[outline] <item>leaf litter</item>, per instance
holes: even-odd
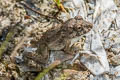
[[[0,79],[3,80],[15,79],[16,80],[32,80],[36,78],[37,74],[38,74],[48,68],[50,64],[54,63],[56,60],[60,60],[62,63],[52,70],[47,73],[43,76],[42,80],[70,80],[68,79],[75,80],[119,80],[120,72],[119,62],[120,54],[119,56],[120,50],[120,1],[118,0],[64,0],[64,2],[61,2],[66,10],[68,12],[66,13],[61,11],[56,7],[56,3],[52,0],[34,0],[36,1],[30,0],[0,0],[0,31],[1,39],[8,36],[3,34],[6,28],[6,31],[7,29],[9,34],[10,31],[8,29],[10,29],[12,25],[16,25],[15,31],[12,38],[8,42],[6,49],[2,55],[1,57],[0,70]],[[79,39],[81,44],[79,47],[81,48],[79,53],[76,53],[76,57],[72,58],[67,54],[61,51],[50,51],[49,58],[47,63],[44,63],[45,60],[41,59],[44,55],[37,54],[36,52],[38,48],[38,43],[37,43],[43,34],[45,32],[53,27],[63,24],[58,20],[66,21],[70,18],[73,18],[78,15],[82,16],[84,20],[91,22],[93,24],[93,28],[89,33],[85,34],[86,38],[85,40],[80,40],[84,37],[76,38],[75,41]],[[45,15],[41,15],[33,10],[31,10],[20,3],[25,3],[29,5],[28,6]],[[6,39],[4,40],[0,42],[1,47],[2,45]],[[15,24],[20,21],[21,21],[19,25]],[[46,15],[48,16],[43,16]]]

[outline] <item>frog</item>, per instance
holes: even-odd
[[[74,53],[71,48],[73,47],[72,45],[77,42],[75,39],[82,36],[83,35],[87,33],[91,30],[93,26],[92,23],[89,22],[85,20],[80,16],[76,16],[73,18],[71,18],[66,21],[60,26],[53,28],[49,30],[42,34],[44,35],[40,38],[38,45],[38,48],[37,53],[41,55],[43,60],[43,57],[46,62],[48,60],[49,52],[52,50],[59,50],[63,51],[68,54],[70,54]]]

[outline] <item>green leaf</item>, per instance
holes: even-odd
[[[57,5],[59,7],[61,3],[60,0],[54,0],[54,1]]]

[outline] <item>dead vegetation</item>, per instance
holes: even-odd
[[[105,80],[119,80],[120,68],[119,64],[120,50],[120,1],[118,0],[65,0],[59,4],[53,0],[0,0],[0,56],[0,80],[40,80],[38,79],[45,80],[100,80],[98,79]],[[48,31],[53,28],[57,28],[70,18],[73,18],[78,15],[82,16],[83,20],[91,22],[94,25],[91,31],[83,36],[77,37],[71,40],[71,45],[68,45],[72,51],[68,51],[70,52],[74,51],[73,55],[66,54],[63,50],[53,50],[56,48],[49,50],[49,54],[42,54],[38,53],[39,46],[39,42],[42,36]],[[56,38],[53,36],[53,40]],[[43,57],[47,55],[44,59]]]

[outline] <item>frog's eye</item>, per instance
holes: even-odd
[[[82,16],[75,16],[75,19],[78,20],[83,20]]]

